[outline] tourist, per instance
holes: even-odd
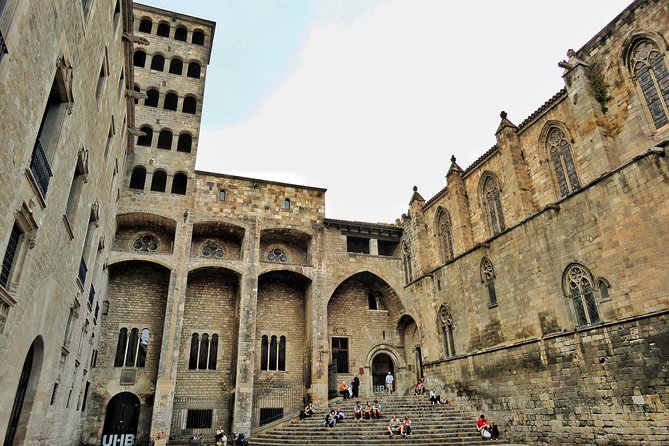
[[[408,416],[405,416],[404,419],[400,425],[400,429],[401,433],[403,436],[410,435],[412,434],[411,429],[411,421]]]
[[[488,426],[488,423],[483,414],[482,413],[476,423],[477,429],[481,434],[484,428]]]
[[[351,383],[352,397],[354,398],[358,398],[358,391],[360,383],[360,381],[357,375],[356,373]]]
[[[389,371],[387,375],[386,374],[385,383],[386,387],[389,394],[392,393],[393,387],[394,378],[391,372]]]
[[[371,417],[374,418],[379,419],[381,416],[381,404],[375,399],[373,404],[372,405],[372,410]]]
[[[498,427],[494,421],[491,425],[490,433],[491,433],[492,440],[496,440],[498,439],[500,434],[499,431]]]
[[[337,407],[335,410],[335,417],[338,422],[339,422],[343,421],[345,417],[345,413],[344,412],[341,408]]]
[[[397,419],[396,415],[393,415],[387,427],[390,436],[394,436],[394,433],[401,432],[400,424],[400,420],[398,419]]]
[[[490,440],[492,437],[492,435],[490,431],[490,426],[486,426],[481,429],[481,436],[483,440]]]
[[[310,401],[306,407],[302,410],[300,412],[300,420],[304,420],[304,419],[312,416],[315,412],[315,410],[313,406],[313,402]]]
[[[339,387],[339,392],[345,400],[346,399],[349,397],[349,389],[345,382],[342,382]]]
[[[372,418],[372,406],[370,402],[368,400],[364,409],[364,418],[369,420],[370,419]]]
[[[328,413],[327,413],[325,418],[324,425],[331,428],[335,427],[336,423],[336,417],[335,410],[332,410]]]
[[[425,387],[423,382],[423,378],[420,378],[417,383],[414,390],[415,390],[415,395],[420,396],[418,395],[423,395],[425,392]]]
[[[360,402],[361,401],[356,401],[356,405],[354,407],[354,419],[359,420],[361,420],[363,415],[363,407]]]
[[[222,427],[223,426],[219,426],[216,432],[215,438],[216,444],[218,446],[227,446],[227,438]]]
[[[430,390],[430,394],[429,399],[432,404],[442,404],[440,395],[439,395],[435,389],[431,389],[433,390]]]

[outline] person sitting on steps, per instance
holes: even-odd
[[[336,425],[336,416],[335,411],[334,409],[327,413],[324,422],[324,426],[331,428],[335,427]]]
[[[345,400],[346,399],[349,397],[349,389],[346,383],[344,382],[342,382],[339,387],[339,392]]]
[[[364,418],[368,420],[370,420],[372,417],[372,407],[370,402],[368,400],[364,409]]]
[[[381,416],[381,404],[375,399],[373,405],[372,403],[372,407],[371,418],[379,419]]]
[[[395,416],[397,415],[393,415],[387,427],[390,436],[393,436],[395,432],[396,433],[401,432],[400,424],[400,420]]]
[[[425,392],[425,388],[423,380],[423,378],[420,378],[417,383],[414,390],[415,391],[415,395],[420,396],[418,395],[423,395]]]
[[[400,431],[403,436],[412,434],[411,427],[411,421],[408,416],[405,416],[400,426]]]
[[[435,389],[431,389],[429,399],[432,404],[445,404],[445,402],[442,402],[440,396]]]
[[[335,410],[335,417],[338,422],[339,422],[343,421],[345,417],[345,413],[344,412],[341,408],[337,407]]]
[[[488,425],[488,423],[483,414],[481,414],[479,419],[478,419],[476,423],[477,429],[481,435],[483,435],[483,431]]]
[[[304,420],[306,418],[310,417],[315,413],[315,409],[313,407],[313,402],[309,402],[307,406],[302,410],[300,412],[300,420]]]
[[[354,407],[354,419],[359,420],[361,420],[363,416],[363,407],[360,402],[361,401],[356,401],[356,405]]]

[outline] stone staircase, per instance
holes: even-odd
[[[342,407],[347,417],[343,422],[338,422],[335,428],[323,427],[325,408],[317,408],[317,413],[312,417],[302,421],[297,419],[256,435],[250,439],[250,446],[280,446],[288,445],[295,446],[302,445],[307,446],[392,445],[399,443],[430,446],[445,445],[490,445],[491,442],[482,440],[475,428],[476,416],[466,416],[448,405],[432,405],[427,397],[383,395],[378,399],[382,404],[382,418],[375,420],[352,420],[354,400],[334,400],[330,402],[331,409],[337,406]],[[398,434],[390,438],[386,428],[392,415],[396,415],[400,420],[407,414],[412,421],[412,435],[404,437]],[[491,444],[508,444],[501,439]]]

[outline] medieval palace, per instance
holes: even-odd
[[[6,445],[161,445],[186,440],[196,431],[210,436],[218,427],[251,435],[268,422],[294,416],[307,398],[324,407],[337,383],[359,376],[361,398],[383,390],[385,374],[393,372],[397,394],[407,394],[420,376],[462,412],[488,415],[506,427],[506,439],[526,444],[665,445],[669,443],[669,140],[669,0],[636,0],[581,48],[562,60],[564,86],[521,123],[512,123],[502,111],[494,145],[469,166],[444,165],[445,187],[431,198],[407,191],[408,212],[388,224],[330,219],[325,214],[326,189],[195,170],[202,109],[215,22],[124,0],[0,0],[0,208],[0,388],[0,436]]]

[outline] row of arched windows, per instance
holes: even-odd
[[[145,328],[140,332],[138,328],[129,329],[124,327],[120,329],[118,338],[116,354],[114,362],[114,367],[145,367],[150,333],[149,329]]]
[[[162,72],[165,70],[166,62],[165,56],[159,53],[157,53],[152,55],[151,62],[149,66],[150,70]],[[183,75],[184,69],[184,61],[178,57],[174,57],[169,62],[168,71],[170,74]],[[187,63],[186,77],[198,79],[201,77],[201,64],[197,61],[193,60]],[[146,67],[147,57],[147,53],[142,50],[135,50],[133,58],[133,62],[134,66],[144,68]]]
[[[144,166],[135,166],[133,169],[130,180],[129,189],[145,190],[146,185],[147,171]],[[166,192],[168,180],[167,172],[161,169],[158,169],[153,172],[149,191],[157,192]],[[186,195],[188,179],[186,174],[180,172],[174,174],[170,190],[171,194]]]
[[[177,93],[173,91],[169,91],[165,95],[163,103],[163,109],[177,112],[178,108],[179,97]],[[188,94],[183,97],[183,101],[181,109],[182,113],[196,114],[197,110],[197,99],[192,95]],[[158,89],[151,87],[146,92],[146,98],[144,101],[143,105],[149,107],[158,107],[159,103],[160,93]],[[140,87],[136,84],[133,89],[138,92],[140,91]],[[136,103],[140,102],[136,99]]]
[[[610,299],[609,290],[611,286],[605,278],[599,278],[595,281],[589,269],[580,263],[572,263],[565,270],[563,274],[562,286],[564,296],[570,300],[570,305],[573,312],[576,326],[583,327],[601,322],[597,303],[598,299],[604,301]],[[450,357],[455,355],[454,328],[453,317],[447,305],[443,304],[440,308],[438,318],[444,346],[444,356]],[[498,305],[495,287],[496,277],[494,267],[489,258],[483,257],[480,266],[480,273],[481,281],[487,290],[489,308]]]
[[[156,25],[156,36],[164,37],[168,38],[171,37],[171,28],[168,22],[162,21]],[[152,34],[154,27],[153,21],[149,18],[141,18],[138,30],[143,33]],[[205,33],[201,30],[197,29],[192,32],[190,40],[192,44],[203,46],[205,42]],[[173,38],[178,41],[187,42],[188,40],[188,31],[186,27],[182,26],[177,26],[174,31]]]
[[[191,337],[191,342],[189,362],[189,370],[216,370],[217,357],[218,351],[218,334],[214,334],[202,333],[201,335],[197,333],[193,333]]]
[[[270,336],[264,334],[261,339],[261,370],[282,371],[286,371],[286,337],[282,336],[278,337],[274,335]]]
[[[162,129],[158,135],[156,147],[165,150],[172,150],[174,140],[172,131],[169,129]],[[186,153],[190,153],[192,149],[192,135],[187,132],[181,132],[178,136],[176,143],[176,151]],[[143,136],[139,136],[136,143],[138,146],[151,147],[153,143],[153,127],[144,124],[140,129],[144,134]]]

